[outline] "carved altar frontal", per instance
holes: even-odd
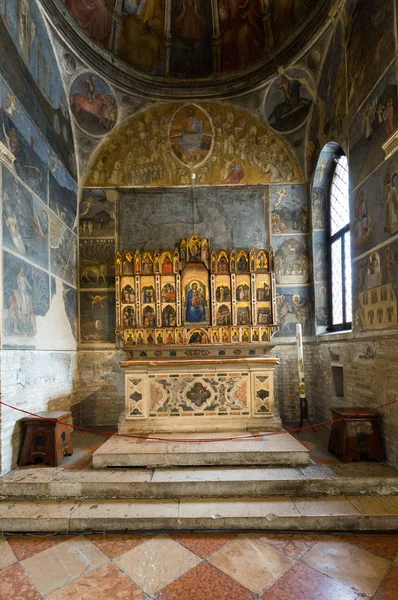
[[[210,251],[210,243],[208,239],[193,235],[186,239],[182,239],[174,249],[162,251],[127,251],[116,254],[116,330],[120,344],[128,351],[132,351],[134,347],[204,345],[268,345],[277,328],[275,276],[273,270],[273,251],[263,249]]]
[[[274,358],[262,357],[232,358],[227,358],[136,360],[126,361],[120,365],[126,369],[125,380],[125,419],[119,428],[120,432],[125,433],[129,431],[170,431],[241,430],[252,429],[263,430],[279,428],[280,420],[274,418],[274,369],[280,360]]]

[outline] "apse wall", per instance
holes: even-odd
[[[87,424],[116,424],[123,407],[123,380],[118,363],[123,354],[115,350],[112,258],[118,243],[118,210],[120,197],[142,195],[142,202],[158,189],[179,188],[175,196],[185,195],[189,207],[192,169],[174,153],[171,135],[181,133],[181,115],[200,119],[206,141],[194,169],[197,189],[211,186],[217,199],[217,189],[262,186],[266,187],[271,241],[278,256],[277,277],[281,330],[275,338],[274,354],[280,356],[276,402],[286,422],[297,419],[299,411],[298,384],[294,330],[297,321],[304,325],[307,390],[312,418],[329,418],[331,404],[376,405],[381,397],[391,398],[398,390],[394,376],[395,370],[396,322],[378,322],[377,306],[372,320],[364,304],[368,284],[369,256],[378,251],[381,287],[388,284],[396,294],[395,237],[392,206],[396,182],[393,156],[396,102],[396,9],[394,0],[343,0],[334,3],[326,21],[326,9],[311,43],[297,50],[293,59],[276,64],[273,75],[255,84],[248,78],[246,92],[219,81],[214,89],[208,86],[195,96],[195,85],[187,91],[154,88],[144,95],[134,79],[127,83],[128,74],[115,67],[103,71],[102,53],[96,61],[65,46],[59,49],[79,146],[80,171],[84,178],[80,208],[80,309],[79,396],[82,419]],[[325,145],[334,141],[347,153],[352,176],[351,185],[355,316],[353,333],[319,335],[327,325],[324,296],[326,284],[324,253],[329,180],[324,176],[333,165],[333,152],[321,152]],[[387,410],[385,421],[389,460],[396,463],[398,454],[392,435],[392,424],[397,415],[396,408]],[[336,397],[331,367],[344,369],[344,397]],[[303,257],[301,272],[292,274],[288,258],[292,254]],[[106,264],[105,280],[91,268]],[[163,221],[156,221],[159,230],[168,223],[166,213]],[[130,225],[132,242],[137,226],[134,221]],[[98,102],[90,105],[90,94],[98,95]],[[206,156],[211,149],[219,160]],[[319,158],[324,167],[315,173]]]
[[[77,241],[75,225],[77,205],[77,178],[72,131],[64,89],[50,37],[38,6],[34,0],[20,0],[0,3],[0,188],[2,223],[2,309],[1,394],[3,402],[29,411],[69,409],[73,401],[73,387],[76,376],[77,305],[76,279]],[[21,428],[15,423],[24,415],[2,405],[1,410],[1,442],[2,470],[7,471],[16,462]]]
[[[311,385],[317,419],[330,419],[330,406],[375,407],[398,398],[397,354],[398,240],[398,200],[397,105],[396,36],[397,26],[396,3],[392,0],[385,0],[375,3],[369,0],[347,3],[347,9],[335,23],[318,91],[318,100],[308,132],[308,148],[320,150],[331,140],[337,141],[347,153],[350,173],[350,210],[352,246],[353,288],[353,317],[352,332],[315,337],[313,348],[313,380]],[[318,207],[327,201],[330,183],[327,173],[334,157],[332,152],[325,152],[312,180],[313,218]],[[397,405],[382,410],[388,460],[398,465],[398,443],[396,435]],[[324,274],[318,265],[315,275],[315,307],[325,285]],[[321,226],[314,234],[314,249],[317,243],[318,256],[324,255],[325,237]],[[344,393],[336,392],[335,378],[344,375]],[[316,311],[317,325],[322,328],[322,311]]]

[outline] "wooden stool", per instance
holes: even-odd
[[[363,460],[383,462],[385,457],[381,429],[381,422],[379,413],[372,411],[362,415],[354,416],[332,424],[329,441],[328,451],[337,455],[340,460],[344,463]],[[332,416],[333,419],[340,419],[347,415],[355,415],[360,412],[369,409],[354,407],[349,407],[345,408],[331,408]]]
[[[59,466],[64,456],[69,456],[73,454],[73,450],[70,438],[70,428],[58,422],[68,422],[71,415],[69,412],[61,412],[41,411],[36,414],[42,418],[31,416],[21,419],[24,429],[23,443],[18,463],[19,466],[24,466],[31,463],[45,463],[51,466]]]

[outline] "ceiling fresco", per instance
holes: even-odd
[[[287,64],[305,45],[327,19],[330,0],[41,0],[51,19],[69,40],[73,48],[83,55],[93,67],[110,79],[129,86],[139,81],[143,89],[150,83],[161,86],[164,94],[165,85],[171,90],[186,90],[212,87],[212,94],[226,82],[235,82],[237,91],[244,87],[240,79],[249,78],[253,85],[276,72],[276,64]]]

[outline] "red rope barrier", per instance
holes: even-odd
[[[66,426],[76,430],[99,434],[99,435],[112,436],[136,439],[148,441],[171,442],[183,442],[202,443],[213,442],[236,441],[269,436],[288,433],[290,434],[309,429],[313,429],[317,427],[321,427],[363,415],[372,413],[376,411],[398,403],[398,399],[386,403],[374,408],[368,409],[342,417],[338,419],[325,421],[314,425],[308,425],[301,427],[272,432],[254,433],[242,436],[219,438],[170,438],[152,437],[129,434],[122,434],[111,432],[107,432],[92,428],[87,428],[59,421],[55,419],[49,419],[23,409],[15,407],[0,400],[0,404],[14,410],[36,418]]]

